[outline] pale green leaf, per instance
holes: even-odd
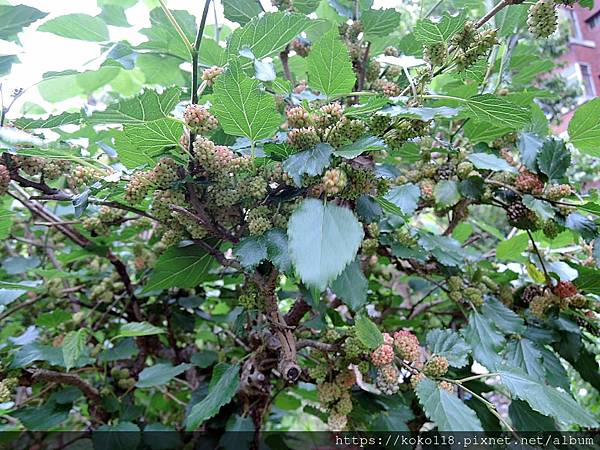
[[[526,108],[517,104],[491,94],[483,94],[468,98],[464,103],[465,107],[462,112],[465,117],[469,117],[475,121],[483,121],[501,127],[509,127],[513,129],[521,129],[531,121],[531,112]]]
[[[57,17],[46,22],[39,27],[37,31],[49,32],[62,37],[97,42],[103,42],[109,40],[109,34],[107,26],[100,18],[94,17],[84,14],[77,13]]]
[[[445,13],[438,20],[422,19],[417,22],[414,28],[413,33],[414,38],[422,44],[446,42],[457,32],[462,29],[465,19],[461,16],[452,17],[449,13]]]
[[[183,130],[183,125],[180,121],[169,118],[164,118],[153,121],[136,124],[125,125],[123,131],[129,142],[133,144],[139,152],[151,156],[157,156],[163,154],[167,150],[175,149],[179,147],[179,143]]]
[[[339,36],[337,28],[333,28],[322,36],[312,47],[309,55],[307,59],[308,69],[308,79],[310,87],[328,96],[340,95],[352,92],[356,79],[348,53],[349,52]]]
[[[161,334],[165,332],[162,328],[157,327],[147,322],[131,322],[121,326],[120,330],[118,334],[115,338],[124,337],[130,337],[145,336],[152,335]]]
[[[461,431],[483,431],[481,423],[474,410],[465,405],[458,397],[438,387],[436,382],[426,379],[418,383],[416,390],[417,396],[427,417],[435,423],[439,431],[446,431],[450,432]]]
[[[514,236],[509,239],[505,239],[499,242],[496,248],[496,257],[500,260],[505,260],[518,261],[522,259],[522,253],[528,248],[529,240],[527,234],[523,233]]]
[[[224,15],[226,19],[239,23],[240,25],[244,25],[257,16],[262,10],[259,2],[255,0],[223,0]]]
[[[169,363],[160,363],[144,369],[140,372],[136,386],[139,388],[146,388],[158,386],[166,384],[172,379],[193,366],[190,364],[180,364],[176,366],[173,366]]]
[[[577,149],[591,156],[600,157],[600,98],[595,98],[580,106],[576,111],[569,123],[568,130],[570,141]]]
[[[308,30],[319,21],[311,21],[306,15],[286,12],[276,12],[274,13],[267,13],[260,17],[255,17],[249,22],[242,27],[234,31],[230,37],[227,49],[230,56],[237,56],[240,50],[247,48],[251,51],[255,58],[260,59],[273,55],[284,49],[286,45],[303,31]]]
[[[325,205],[317,199],[305,199],[292,215],[288,223],[288,232],[290,256],[293,263],[303,282],[309,286],[324,290],[329,282],[335,279],[354,258],[361,243],[364,235],[362,227],[351,210],[329,203]]]
[[[35,119],[20,118],[15,121],[15,125],[19,128],[25,130],[29,130],[45,128],[54,128],[65,125],[79,124],[81,117],[81,113],[71,113],[65,112],[58,115],[52,115],[45,119]]]
[[[105,111],[96,111],[85,120],[91,125],[101,124],[137,124],[156,120],[168,117],[180,100],[181,90],[175,87],[171,87],[161,93],[151,90],[146,90],[139,95],[130,99],[124,100],[116,105],[109,106]]]
[[[84,351],[86,342],[87,330],[85,329],[80,329],[77,331],[72,331],[66,334],[61,345],[64,362],[67,371],[68,371],[75,366],[77,361]]]
[[[383,335],[374,323],[365,315],[360,315],[356,318],[355,327],[356,336],[363,345],[370,349],[375,349],[384,343]]]
[[[483,153],[473,153],[467,157],[473,164],[476,168],[480,169],[496,171],[501,171],[516,172],[516,169],[512,166],[505,160],[501,158],[491,154]]]
[[[45,17],[47,14],[35,8],[24,5],[0,5],[0,39],[10,41],[15,41],[17,38],[17,33],[21,32],[26,27],[30,25],[34,22]]]
[[[227,71],[219,77],[214,87],[214,105],[211,110],[217,117],[226,133],[236,136],[243,136],[253,141],[272,137],[277,130],[281,122],[281,118],[277,111],[273,97],[261,91],[260,82],[247,76],[242,70],[237,60],[231,60]]]
[[[366,38],[368,40],[374,37],[388,36],[396,30],[399,25],[401,16],[399,12],[391,8],[378,10],[370,9],[366,11],[361,15],[360,20],[363,26],[363,31]]]

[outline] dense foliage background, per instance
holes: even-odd
[[[553,136],[551,126],[578,95],[551,71],[558,49],[557,10],[575,4],[568,0],[476,2],[465,0],[407,2],[394,9],[373,9],[371,0],[279,0],[265,12],[260,2],[222,0],[228,24],[205,25],[212,3],[171,11],[166,2],[147,2],[151,23],[141,44],[110,41],[114,27],[129,28],[125,10],[138,2],[98,0],[101,15],[70,14],[51,18],[33,7],[0,4],[0,38],[18,45],[23,28],[99,44],[104,52],[96,70],[50,72],[32,89],[6,90],[15,56],[0,56],[0,75],[4,76],[0,142],[0,236],[3,240],[0,276],[0,430],[203,430],[217,441],[224,430],[353,430],[386,431],[576,430],[596,427],[600,416],[598,389],[598,297],[600,293],[599,197],[595,189],[600,151],[600,99],[580,105],[563,136]],[[49,103],[85,98],[84,108],[46,110],[30,101],[12,108],[36,90]],[[129,449],[142,438],[132,432],[133,441],[105,444]]]

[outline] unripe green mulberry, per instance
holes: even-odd
[[[472,163],[468,161],[464,161],[460,163],[459,163],[456,168],[456,172],[459,178],[461,179],[465,179],[469,177],[471,173],[474,169],[474,167]]]
[[[468,300],[475,306],[481,306],[483,303],[483,295],[480,289],[479,289],[475,287],[467,287],[464,291],[464,297]]]
[[[554,239],[560,234],[561,230],[561,228],[557,222],[551,219],[545,221],[542,229],[545,236],[549,238],[550,239]]]
[[[327,367],[324,365],[318,365],[308,369],[309,376],[313,378],[318,383],[316,384],[320,384],[324,383],[325,379],[327,378],[328,372]]]
[[[368,349],[361,343],[359,339],[353,336],[349,336],[344,342],[343,348],[346,356],[350,359],[355,359],[360,357],[367,352]]]
[[[372,134],[377,135],[383,135],[388,129],[391,125],[391,117],[384,115],[376,114],[371,117],[371,120],[369,124],[369,128]]]
[[[530,7],[527,21],[530,33],[532,33],[535,37],[546,38],[556,31],[558,23],[558,18],[555,5],[554,0],[539,0]]]
[[[139,171],[132,176],[124,191],[124,199],[129,203],[136,204],[142,202],[147,194],[152,180],[151,173],[147,171]]]
[[[362,243],[362,251],[364,255],[371,256],[376,255],[378,250],[379,244],[378,240],[374,238],[367,238],[369,239],[364,239]]]
[[[381,68],[380,64],[375,60],[371,59],[368,64],[366,69],[366,73],[365,74],[367,82],[371,83],[378,79],[380,74]]]
[[[546,193],[546,197],[550,200],[557,201],[572,194],[572,189],[570,185],[566,184],[562,184],[560,185],[553,185],[549,187]]]
[[[423,59],[432,66],[439,66],[443,65],[446,61],[448,54],[448,50],[446,42],[437,42],[425,45],[423,51]]]
[[[313,147],[321,141],[314,127],[312,126],[297,129],[293,129],[289,131],[288,136],[288,141],[289,145],[297,149],[303,150],[308,149]]]
[[[449,364],[447,359],[442,356],[436,355],[428,359],[423,369],[423,373],[427,376],[432,377],[440,377],[446,374],[448,370]]]
[[[342,119],[344,110],[343,106],[340,103],[335,102],[329,103],[320,107],[316,114],[314,116],[314,120],[315,124],[318,128],[323,129],[334,125]]]
[[[0,381],[0,403],[5,403],[10,401],[11,399],[11,390],[5,385],[4,381]]]
[[[172,190],[160,191],[156,190],[153,195],[153,199],[151,207],[151,213],[162,222],[168,222],[172,217],[172,205],[185,206],[185,197],[184,192]]]
[[[341,396],[342,392],[339,386],[335,383],[325,382],[317,385],[317,391],[319,402],[324,405],[328,405],[338,400]]]
[[[413,374],[410,379],[410,384],[412,389],[415,390],[420,382],[428,378],[422,373],[420,372]]]
[[[390,46],[389,46],[384,49],[384,55],[387,56],[391,56],[396,57],[399,55],[399,51],[396,47]]]
[[[401,89],[399,85],[391,81],[379,79],[372,84],[372,88],[377,91],[382,93],[386,96],[391,97],[395,97],[400,95]]]
[[[347,416],[337,413],[332,413],[328,419],[327,425],[329,430],[337,432],[344,430],[347,424]]]
[[[178,164],[171,158],[165,157],[160,159],[160,160],[154,168],[153,171],[153,178],[156,185],[160,188],[165,189],[169,187],[172,183],[178,179],[177,172]]]
[[[342,396],[338,402],[334,405],[333,409],[334,413],[346,416],[352,411],[353,407],[351,396],[349,392],[343,392]]]

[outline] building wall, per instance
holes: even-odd
[[[568,52],[559,58],[559,63],[563,63],[562,73],[571,81],[578,83],[584,93],[578,102],[583,103],[591,98],[600,96],[600,3],[596,1],[596,5],[591,11],[586,8],[581,7],[577,4],[572,8],[563,8],[562,13],[569,21],[571,32],[571,36],[568,46]],[[570,111],[564,115],[557,131],[563,132],[574,112]]]

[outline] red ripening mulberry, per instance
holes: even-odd
[[[293,107],[287,110],[286,113],[288,124],[291,128],[300,128],[307,127],[310,123],[310,115],[306,109],[301,106],[296,106],[298,107]]]
[[[384,342],[384,344],[391,345],[393,346],[394,342],[394,338],[388,333],[382,333]]]
[[[202,74],[202,80],[206,82],[208,86],[212,86],[215,82],[216,78],[221,74],[223,73],[223,68],[217,66],[213,66],[204,70]]]
[[[560,281],[553,289],[554,294],[558,295],[561,298],[567,298],[573,296],[577,294],[577,288],[572,282],[568,281]]]
[[[376,366],[383,366],[389,364],[393,361],[394,355],[394,350],[392,346],[387,344],[383,344],[373,351],[371,355],[371,359],[372,363]]]
[[[544,183],[534,174],[530,172],[526,171],[517,176],[515,183],[515,187],[520,191],[526,193],[537,194],[541,194],[544,187]]]
[[[416,336],[409,331],[403,330],[394,333],[394,338],[395,346],[399,356],[404,360],[411,362],[415,362],[419,359],[420,353],[420,347],[419,342]]]
[[[191,129],[192,129],[194,133],[203,134],[209,133],[217,128],[218,122],[216,118],[206,109],[198,105],[192,104],[186,107],[183,116],[185,124]]]

